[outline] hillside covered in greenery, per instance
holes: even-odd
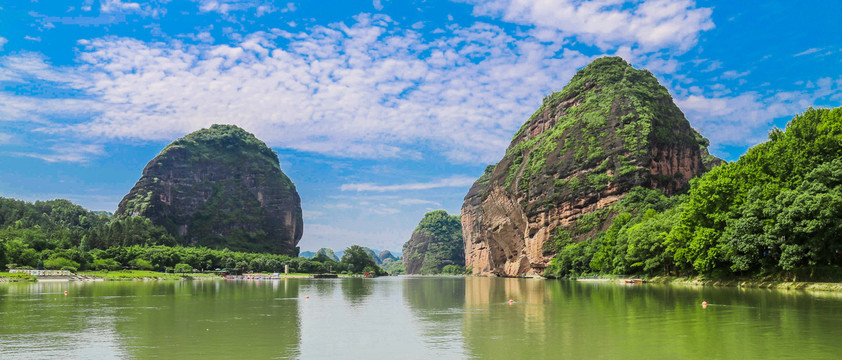
[[[737,161],[716,167],[704,175],[692,180],[689,192],[667,197],[659,190],[635,188],[624,198],[610,207],[584,216],[573,226],[558,229],[546,246],[556,255],[544,274],[554,277],[574,276],[593,273],[608,274],[690,275],[695,274],[714,277],[779,275],[784,277],[819,278],[828,274],[839,274],[842,263],[842,130],[842,108],[829,109],[810,109],[792,119],[784,130],[775,129],[769,133],[769,140],[752,148]],[[606,229],[581,242],[573,241],[576,236],[607,225]]]
[[[406,274],[439,274],[447,266],[458,266],[463,267],[465,257],[460,218],[458,215],[449,215],[445,210],[437,210],[426,213],[415,229],[410,239],[403,245],[402,258],[405,265]]]
[[[296,247],[303,233],[303,222],[299,196],[292,181],[281,170],[277,154],[252,134],[234,125],[214,125],[209,128],[196,131],[172,142],[146,165],[139,180],[120,203],[116,214],[120,216],[142,216],[150,219],[153,224],[161,226],[181,244],[253,252],[273,252],[292,256],[297,255]]]
[[[474,273],[513,276],[542,273],[549,265],[553,252],[553,246],[544,247],[554,232],[573,227],[583,229],[590,224],[576,225],[580,218],[592,219],[592,214],[612,206],[636,187],[656,189],[670,196],[687,190],[691,178],[704,173],[722,161],[708,153],[709,142],[692,127],[667,90],[652,73],[645,69],[637,69],[620,57],[601,57],[579,70],[562,90],[546,96],[542,104],[517,132],[499,162],[487,168],[465,196],[461,212],[466,246],[466,264]],[[602,221],[588,231],[571,232],[572,241],[582,241],[606,229]]]

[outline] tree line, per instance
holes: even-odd
[[[560,277],[594,274],[704,275],[713,277],[774,275],[778,274],[842,277],[842,146],[842,109],[810,109],[791,120],[784,130],[776,129],[770,132],[768,141],[753,147],[737,161],[719,166],[691,181],[689,191],[669,198],[657,190],[637,188],[609,208],[583,216],[575,225],[559,229],[545,247],[554,257],[546,272],[547,276]],[[574,235],[587,233],[596,228],[605,229],[583,242],[573,242]]]
[[[291,272],[310,273],[322,273],[330,271],[338,273],[364,273],[385,274],[366,250],[356,245],[349,247],[339,261],[322,256],[311,259],[266,253],[235,252],[224,249],[179,246],[177,239],[162,227],[154,225],[147,217],[120,217],[89,211],[66,200],[37,201],[33,203],[0,197],[0,269],[9,267],[42,269],[97,270],[116,270],[126,268],[145,270],[175,269],[180,264],[182,270],[188,265],[190,269],[205,270],[223,269],[235,272],[283,272],[288,265]]]

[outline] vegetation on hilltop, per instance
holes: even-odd
[[[414,231],[411,238],[403,245],[403,260],[407,274],[436,274],[441,273],[443,267],[450,264],[464,265],[464,248],[462,236],[462,227],[459,215],[449,215],[445,210],[435,210],[425,214]]]
[[[770,132],[768,141],[752,148],[736,162],[720,166],[692,181],[689,193],[666,198],[660,191],[636,188],[621,201],[610,208],[583,216],[573,227],[560,227],[547,248],[556,254],[545,274],[557,277],[594,273],[611,274],[696,274],[718,277],[734,275],[765,275],[784,272],[799,273],[827,272],[819,269],[842,266],[842,177],[842,108],[829,109],[810,109],[792,119],[784,130],[776,129]],[[574,235],[598,228],[596,224],[610,224],[607,230],[596,233],[583,242],[571,241]]]
[[[516,134],[506,154],[508,168],[504,186],[512,191],[511,185],[518,184],[518,191],[542,194],[547,192],[542,185],[534,186],[552,174],[557,174],[552,190],[556,202],[564,198],[571,198],[593,191],[602,191],[611,183],[621,182],[636,185],[646,185],[650,176],[664,185],[673,182],[672,173],[663,179],[649,174],[648,163],[650,144],[686,144],[698,147],[709,164],[718,163],[717,159],[707,153],[708,141],[691,127],[666,90],[649,71],[635,69],[620,57],[604,57],[595,60],[577,73],[563,90],[547,96],[541,106]],[[539,122],[548,122],[550,127],[536,136],[528,135],[527,130]]]
[[[332,249],[328,248],[322,248],[318,250],[317,250],[313,257],[314,258],[323,256],[324,258],[335,261],[339,261],[340,259],[336,255]]]
[[[281,171],[277,154],[252,134],[234,125],[214,125],[209,128],[196,131],[172,142],[147,164],[140,179],[119,204],[117,215],[122,217],[139,215],[150,219],[153,224],[162,226],[180,245],[196,245],[219,249],[226,248],[241,251],[282,253],[288,255],[297,255],[296,246],[304,230],[299,197],[291,180]]]

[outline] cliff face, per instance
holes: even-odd
[[[452,216],[443,210],[436,210],[426,214],[414,231],[410,239],[403,246],[402,255],[406,268],[406,274],[440,274],[443,267],[450,264],[457,265],[464,265],[465,257],[461,224],[458,216]]]
[[[667,91],[648,71],[634,69],[620,57],[604,57],[596,60],[578,72],[563,90],[546,97],[542,105],[515,135],[503,158],[496,166],[490,166],[474,184],[465,198],[462,210],[466,264],[474,273],[512,276],[542,272],[554,254],[544,251],[544,245],[558,227],[571,225],[581,216],[606,207],[619,200],[634,186],[643,186],[672,194],[687,187],[689,179],[722,162],[707,153],[708,142],[692,128]]]
[[[197,131],[177,140],[169,145],[144,168],[141,178],[119,204],[116,215],[138,215],[148,217],[157,225],[161,225],[182,239],[185,245],[195,245],[244,251],[265,251],[296,256],[296,247],[303,233],[303,222],[299,196],[291,180],[281,171],[277,154],[250,133],[231,125],[214,125],[210,128]]]

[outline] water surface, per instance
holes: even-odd
[[[0,359],[58,358],[99,359],[177,358],[181,359],[270,358],[481,359],[545,358],[595,359],[641,358],[652,359],[838,359],[842,353],[842,293],[654,285],[634,285],[522,279],[438,277],[389,277],[373,279],[289,279],[274,281],[173,281],[0,284]],[[702,300],[710,304],[702,309]]]

